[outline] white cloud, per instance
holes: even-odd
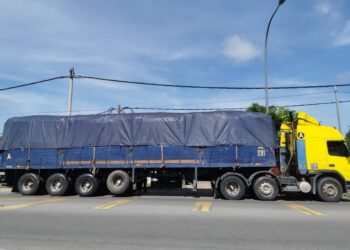
[[[339,13],[340,9],[339,4],[334,1],[333,2],[329,0],[316,0],[314,7],[317,13],[323,16],[325,16],[329,17],[333,19],[338,19],[342,16],[340,12]]]
[[[315,5],[315,8],[317,12],[323,15],[325,15],[329,14],[331,10],[331,6],[327,3],[319,3]]]
[[[339,74],[338,74],[336,78],[338,83],[348,83],[350,80],[350,69],[349,71],[343,72]]]
[[[350,45],[350,20],[348,20],[343,30],[336,35],[334,42],[335,45],[338,46]]]
[[[286,86],[300,86],[313,84],[315,82],[311,82],[303,80],[302,80],[296,77],[289,77],[285,78],[271,78],[270,81],[271,85]]]
[[[10,113],[14,112],[14,114],[19,113],[34,112],[38,112],[45,107],[45,111],[56,110],[62,110],[62,104],[66,105],[66,97],[60,96],[53,94],[47,94],[45,95],[25,90],[22,91],[12,92],[13,91],[3,92],[0,95],[0,106],[1,114],[6,113]],[[63,111],[66,107],[64,105]]]
[[[225,46],[223,51],[224,55],[236,61],[234,62],[241,63],[245,63],[257,58],[261,56],[261,50],[249,40],[245,39],[238,35],[234,35],[226,40],[225,42]]]

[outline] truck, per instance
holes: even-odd
[[[4,183],[23,195],[33,195],[44,192],[54,196],[64,195],[71,189],[81,196],[93,196],[103,187],[116,196],[135,191],[148,180],[152,180],[152,187],[171,187],[180,188],[183,183],[191,184],[196,190],[198,181],[210,181],[214,197],[220,197],[231,200],[239,200],[250,194],[260,200],[275,200],[278,195],[296,193],[309,194],[327,202],[338,202],[350,188],[350,155],[344,139],[336,128],[322,125],[311,116],[303,112],[298,113],[296,118],[282,124],[280,130],[276,130],[273,120],[268,114],[237,111],[217,111],[213,112],[104,114],[94,115],[57,116],[34,116],[10,118],[5,124],[0,149],[0,172],[4,173]]]

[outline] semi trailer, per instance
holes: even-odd
[[[4,173],[3,183],[24,195],[33,195],[44,191],[53,196],[63,195],[73,188],[79,196],[92,196],[102,187],[106,187],[113,195],[121,195],[133,191],[147,179],[155,182],[154,186],[160,187],[165,186],[181,187],[184,182],[191,184],[196,188],[198,181],[211,181],[214,196],[232,200],[242,199],[246,194],[250,193],[260,200],[274,200],[279,194],[300,193],[308,193],[317,196],[324,201],[335,202],[340,200],[345,192],[350,189],[350,155],[344,139],[337,129],[323,125],[302,111],[295,119],[282,124],[280,131],[276,131],[271,115],[260,113],[229,111],[217,112],[113,114],[100,115],[54,116],[32,116],[11,118],[5,123],[1,145],[0,172]]]

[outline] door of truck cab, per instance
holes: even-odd
[[[350,181],[350,156],[349,151],[346,145],[345,141],[329,140],[325,142],[327,143],[328,156],[328,169],[337,171],[341,174],[342,174],[346,181]]]

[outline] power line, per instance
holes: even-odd
[[[169,111],[210,111],[231,110],[247,110],[248,108],[249,107],[229,108],[223,108],[225,107],[217,108],[174,108],[166,107],[162,108],[152,107],[128,107],[129,109],[136,110],[148,110]],[[277,107],[287,107],[285,108],[291,107],[312,106],[322,105],[335,104],[334,100],[333,102],[324,102],[312,103],[296,104],[280,106],[274,106]],[[61,110],[63,111],[50,111],[32,112],[28,112],[0,113],[0,115],[15,114],[13,115],[20,114],[47,114],[62,113],[66,113],[66,111]],[[112,113],[110,112],[117,109],[114,108],[111,108],[107,109],[93,109],[79,110],[71,111],[75,113],[84,112],[101,112],[97,114],[99,114]],[[350,103],[350,100],[342,100],[344,101],[339,101],[339,103]]]
[[[293,107],[308,106],[314,106],[321,105],[334,104],[337,102],[333,101],[331,102],[321,102],[315,103],[299,104],[290,105],[280,106],[276,106],[279,107]],[[350,100],[346,100],[342,101],[339,101],[339,103],[349,103],[350,101]]]
[[[190,105],[214,104],[221,103],[234,103],[244,101],[251,101],[264,99],[264,97],[257,97],[259,98],[254,98],[236,99],[228,101],[219,101],[206,102],[188,103],[182,104],[183,106]],[[287,98],[291,97],[308,96],[312,95],[316,95],[329,94],[334,92],[321,92],[313,93],[301,94],[289,95],[277,96],[269,97],[269,99]]]
[[[146,86],[165,87],[181,88],[204,89],[231,90],[262,90],[266,88],[262,87],[230,86],[215,86],[193,85],[173,84],[161,83],[147,82],[124,80],[98,77],[90,76],[79,75],[75,75],[74,78],[77,79],[86,79],[104,81],[112,82],[122,84],[120,83],[129,84],[133,84]],[[350,82],[349,84],[325,84],[323,85],[319,84],[311,85],[289,86],[271,86],[268,88],[272,90],[291,89],[300,89],[323,88],[328,88],[336,86],[339,87],[343,87],[350,86]],[[16,85],[3,88],[0,88],[0,91],[4,91],[29,86],[61,79],[72,78],[69,76],[59,76],[51,78],[23,84]]]
[[[159,111],[163,110],[182,111],[200,111],[200,110],[204,111],[227,110],[247,110],[248,108],[249,107],[231,108],[170,108],[166,107],[162,108],[150,107],[129,107],[136,110],[159,110]],[[276,107],[294,107],[309,106],[326,105],[331,104],[335,104],[334,100],[333,102],[324,102],[312,103],[296,104],[280,106],[273,106]],[[345,100],[343,101],[339,101],[339,103],[350,103],[350,100]]]
[[[52,81],[60,79],[65,79],[70,77],[68,76],[57,76],[59,77],[55,77],[46,79],[33,82],[22,84],[6,87],[4,88],[0,88],[0,91],[4,91],[18,88],[30,86],[38,84]]]
[[[115,79],[90,76],[77,75],[73,78],[82,79],[86,79],[104,81],[119,83],[131,84],[148,86],[165,87],[183,88],[204,89],[208,89],[231,90],[261,90],[266,88],[264,87],[255,87],[237,86],[233,87],[229,86],[213,86],[193,85],[173,84],[161,83],[147,82],[135,81]],[[298,89],[321,88],[328,88],[336,86],[341,87],[350,86],[350,82],[349,84],[333,84],[317,85],[283,86],[277,86],[269,87],[269,89]]]
[[[164,107],[166,108],[147,107],[130,107],[130,109],[137,110],[150,110],[167,111],[212,111],[229,110],[245,110],[248,108],[170,108]]]
[[[67,111],[65,110],[66,111],[61,110],[63,111],[49,111],[31,112],[14,112],[4,113],[0,113],[0,115],[16,115],[21,114],[25,115],[36,114],[54,114],[65,113],[66,115]],[[107,109],[88,109],[84,110],[78,110],[72,111],[73,113],[86,112],[97,112],[104,111]]]

